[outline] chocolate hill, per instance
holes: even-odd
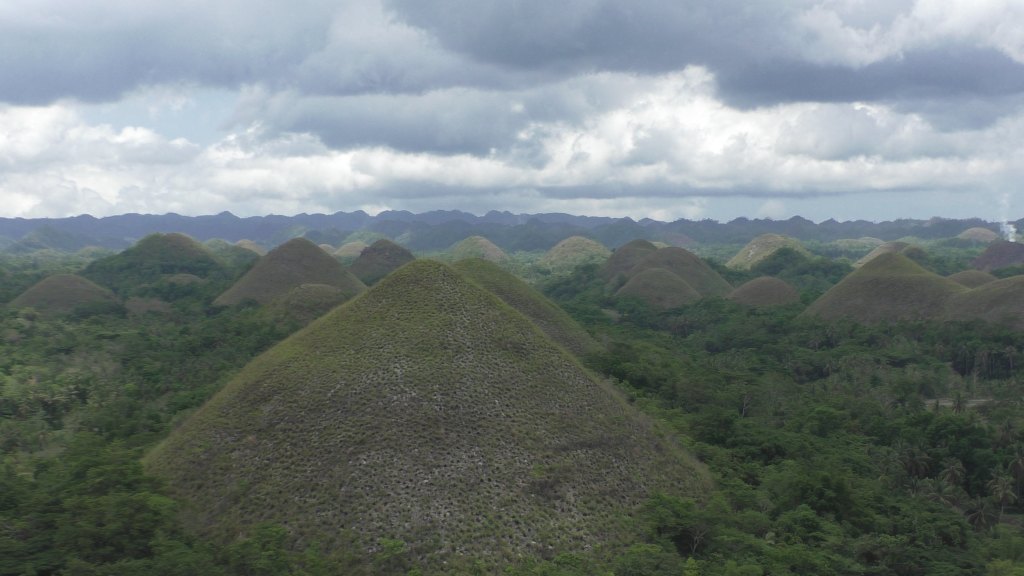
[[[703,297],[714,296],[726,296],[733,288],[715,271],[696,255],[682,248],[674,247],[666,247],[647,254],[634,265],[626,274],[627,278],[632,278],[641,272],[653,268],[663,268],[678,276]]]
[[[212,399],[145,458],[148,471],[165,479],[185,505],[182,518],[193,531],[218,541],[231,541],[265,521],[286,526],[293,546],[300,549],[316,541],[322,552],[348,555],[353,573],[386,573],[373,559],[384,541],[403,541],[402,559],[423,573],[497,572],[504,565],[546,555],[551,551],[617,550],[630,535],[628,517],[655,491],[701,497],[708,483],[700,467],[618,395],[608,383],[594,378],[520,313],[451,268],[436,262],[415,260],[251,362]]]
[[[582,236],[573,236],[563,240],[550,249],[539,261],[540,265],[550,270],[561,271],[570,271],[581,265],[588,264],[602,264],[610,257],[611,251],[600,243]]]
[[[998,240],[991,243],[986,250],[972,261],[971,265],[976,269],[985,271],[989,271],[1010,266],[1024,264],[1024,244],[1020,243],[1003,240]]]
[[[636,239],[616,249],[607,260],[601,271],[601,276],[607,281],[621,285],[627,280],[626,274],[645,257],[657,251],[657,247],[647,240]]]
[[[865,323],[874,323],[888,321],[943,318],[948,300],[955,295],[967,291],[965,287],[952,280],[930,272],[905,256],[897,253],[886,253],[878,256],[851,273],[811,304],[803,314],[829,319],[846,318]]]
[[[494,262],[500,262],[507,259],[507,255],[503,250],[486,238],[481,236],[471,236],[455,244],[449,248],[449,252],[453,260],[458,260],[470,258],[480,258]]]
[[[729,294],[728,298],[744,305],[755,307],[760,307],[792,304],[800,300],[799,292],[793,286],[782,280],[766,276],[762,276],[749,281],[738,287]]]
[[[653,307],[661,309],[670,309],[689,304],[700,299],[701,295],[684,280],[675,274],[663,268],[649,268],[634,275],[620,288],[616,291],[615,296],[638,299]]]
[[[153,234],[144,238],[134,245],[118,254],[92,262],[83,271],[81,275],[122,295],[142,286],[155,283],[167,277],[177,274],[191,274],[204,279],[227,272],[225,266],[206,247],[184,234],[172,233],[167,234]]]
[[[467,278],[496,295],[507,304],[531,320],[551,339],[576,355],[583,355],[599,351],[599,346],[580,325],[575,322],[567,313],[519,278],[490,261],[475,258],[458,261],[452,266]]]
[[[366,289],[365,285],[351,274],[335,259],[309,240],[302,238],[294,238],[276,248],[258,260],[254,266],[232,286],[214,301],[214,305],[225,306],[235,305],[249,300],[265,304],[303,284],[324,284],[339,288],[348,299]]]
[[[349,271],[368,286],[375,283],[388,274],[415,259],[412,253],[405,248],[387,239],[380,239],[364,249],[349,267]]]
[[[1007,324],[1017,329],[1024,329],[1024,276],[1014,276],[988,283],[968,291],[955,295],[948,303],[946,309],[946,318],[953,320],[983,320],[989,322]]]
[[[960,284],[969,288],[975,288],[996,281],[997,277],[989,273],[978,270],[966,270],[949,275],[948,278]]]
[[[17,309],[31,307],[42,313],[56,315],[69,313],[82,306],[116,302],[116,298],[112,292],[80,276],[69,274],[57,274],[45,278],[32,286],[8,303],[8,308]]]
[[[753,239],[726,263],[727,267],[739,270],[748,270],[780,249],[785,248],[790,248],[806,256],[811,255],[798,240],[781,235],[768,233],[760,235]]]

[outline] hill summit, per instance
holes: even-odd
[[[388,274],[415,259],[412,253],[407,249],[387,239],[380,239],[364,249],[349,267],[349,271],[367,285],[372,285]]]
[[[748,270],[769,257],[781,248],[790,248],[805,256],[811,255],[798,240],[777,234],[767,233],[754,238],[726,263],[727,267],[738,270]]]
[[[294,238],[272,250],[258,260],[254,266],[232,286],[214,301],[214,305],[231,306],[250,300],[260,303],[267,303],[304,284],[323,284],[340,288],[347,299],[365,290],[365,285],[350,273],[335,259],[315,244],[305,238]]]
[[[190,274],[204,279],[225,271],[225,266],[206,247],[184,234],[170,233],[149,235],[120,253],[92,262],[81,274],[85,277],[122,295],[138,287],[156,282],[176,274]]]
[[[29,288],[10,302],[8,306],[14,309],[32,307],[43,313],[50,314],[59,314],[71,312],[80,307],[95,304],[113,303],[117,300],[112,292],[80,276],[69,274],[56,274],[45,278]]]
[[[286,526],[297,548],[317,541],[322,551],[350,554],[354,574],[396,571],[373,563],[384,541],[402,541],[401,562],[424,573],[459,573],[472,566],[490,573],[504,565],[557,552],[578,552],[597,545],[612,551],[632,534],[624,521],[652,492],[698,495],[707,487],[702,470],[603,381],[594,378],[522,315],[445,264],[422,260],[410,263],[251,362],[214,397],[147,457],[148,470],[162,477],[186,502],[185,523],[200,533],[225,542],[268,520]]]

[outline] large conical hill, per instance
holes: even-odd
[[[728,298],[744,305],[755,307],[780,306],[796,303],[800,300],[799,292],[791,284],[773,277],[763,276],[751,280],[738,287],[729,294]]]
[[[947,277],[958,283],[969,288],[976,288],[997,280],[997,277],[989,273],[978,270],[965,270],[950,275]]]
[[[415,259],[412,253],[407,249],[388,239],[380,239],[360,252],[359,256],[352,262],[349,271],[368,286],[374,284],[388,274]]]
[[[942,317],[947,302],[952,296],[967,291],[965,287],[948,278],[932,273],[900,253],[890,252],[878,256],[848,275],[809,306],[805,314],[829,319],[846,318],[865,323],[921,319],[936,319]]]
[[[420,259],[396,271],[362,295],[346,303],[254,360],[146,458],[147,469],[162,478],[185,503],[182,517],[188,527],[217,541],[230,541],[266,521],[284,526],[299,550],[315,542],[325,554],[341,553],[353,557],[353,573],[386,573],[388,568],[373,563],[374,553],[385,539],[404,543],[401,559],[424,574],[457,573],[471,568],[497,574],[499,566],[556,552],[573,553],[597,547],[612,551],[633,533],[628,517],[655,491],[700,498],[708,482],[701,468],[618,395],[606,382],[598,381],[522,315],[448,266]]]
[[[988,283],[968,291],[956,295],[947,303],[946,318],[953,320],[982,320],[994,323],[1005,323],[1017,329],[1024,329],[1024,276],[1015,276]]]
[[[876,247],[867,254],[855,262],[853,265],[856,269],[870,262],[883,254],[902,253],[914,246],[904,241],[893,241],[887,242]]]
[[[606,281],[619,283],[620,285],[626,281],[625,275],[644,258],[658,250],[654,244],[646,240],[636,239],[616,249],[607,260],[601,270],[601,275]]]
[[[369,245],[361,241],[354,241],[352,242],[348,242],[339,247],[333,254],[337,258],[345,264],[351,264]]]
[[[663,268],[648,268],[631,277],[615,294],[618,297],[636,298],[655,308],[664,309],[670,309],[689,304],[700,299],[701,295],[684,280],[675,274]]]
[[[102,304],[113,304],[117,299],[111,291],[81,276],[70,274],[56,274],[47,277],[30,287],[10,302],[7,307],[14,309],[31,307],[42,313],[57,315],[71,312],[81,307]]]
[[[1000,238],[999,234],[996,232],[987,228],[977,227],[973,227],[965,230],[956,236],[957,239],[986,244],[999,240]]]
[[[811,256],[799,241],[793,238],[771,233],[760,235],[753,239],[726,263],[727,267],[738,270],[747,270],[769,257],[781,248],[790,248],[806,256]]]
[[[501,262],[507,259],[507,255],[502,249],[486,238],[482,236],[471,236],[453,245],[449,249],[449,253],[454,261],[470,258],[480,258],[494,262]]]
[[[561,241],[549,250],[538,262],[542,267],[555,271],[570,271],[581,265],[590,264],[602,264],[610,257],[611,252],[608,248],[596,241],[582,236],[572,236]]]
[[[986,250],[972,261],[972,266],[977,269],[985,271],[991,271],[1006,267],[1024,264],[1024,243],[1020,243],[1003,240],[998,240],[989,244]]]
[[[680,277],[703,297],[716,296],[725,296],[732,291],[733,287],[713,269],[697,256],[685,249],[677,247],[667,247],[648,254],[629,270],[627,277],[633,277],[645,270],[652,268],[664,268]]]
[[[567,313],[516,276],[490,261],[476,258],[457,261],[453,267],[466,277],[499,297],[507,304],[531,320],[546,334],[553,340],[575,354],[582,355],[598,351],[599,346],[582,327],[571,318]]]
[[[303,284],[323,284],[338,287],[348,299],[363,291],[366,286],[346,270],[337,260],[307,239],[294,238],[270,251],[267,255],[260,258],[253,267],[232,286],[215,300],[214,304],[221,306],[232,306],[249,300],[265,304]]]
[[[205,279],[226,272],[225,265],[200,243],[182,233],[151,234],[123,252],[92,262],[80,275],[122,294],[142,286],[155,283],[166,277],[176,274],[191,274]]]

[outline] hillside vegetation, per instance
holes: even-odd
[[[226,266],[214,257],[210,251],[190,237],[176,233],[164,234],[153,234],[144,238],[133,246],[115,255],[93,261],[80,274],[96,283],[107,287],[122,296],[129,295],[141,287],[156,283],[165,277],[177,274],[190,274],[203,278],[226,274]]]
[[[799,301],[799,293],[794,287],[782,280],[771,277],[760,277],[749,281],[738,287],[729,294],[729,299],[748,306],[773,306],[793,304]]]
[[[497,566],[545,556],[547,550],[581,553],[595,546],[611,551],[630,539],[632,514],[655,491],[699,497],[708,489],[699,466],[660,434],[605,382],[593,378],[523,316],[446,265],[419,260],[400,269],[374,287],[256,359],[147,458],[148,468],[167,480],[171,489],[188,503],[184,517],[191,528],[226,543],[270,520],[287,527],[296,546],[318,542],[322,553],[349,558],[352,572],[402,572],[414,567],[426,573],[447,573],[478,565],[492,572]],[[390,546],[394,555],[384,563],[380,552]]]
[[[230,306],[249,301],[265,304],[304,284],[326,284],[340,289],[347,299],[365,290],[365,285],[346,270],[339,262],[310,241],[303,238],[295,238],[279,246],[258,260],[254,266],[232,286],[213,302],[219,306]]]
[[[775,234],[762,234],[752,240],[738,252],[726,263],[726,267],[742,270],[748,270],[780,249],[789,248],[810,257],[810,254],[797,239]]]
[[[7,306],[12,309],[31,307],[44,314],[62,314],[90,306],[116,303],[116,298],[111,291],[77,275],[69,274],[55,274],[42,280],[12,300]]]
[[[388,274],[405,264],[416,259],[409,250],[389,240],[381,239],[362,250],[349,267],[349,272],[361,280],[366,286],[372,285]]]

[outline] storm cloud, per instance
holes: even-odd
[[[863,206],[843,211],[860,194],[891,194],[894,200],[870,218],[906,217],[923,208],[962,215],[963,208],[935,206],[927,197],[960,198],[978,212],[1015,191],[1024,156],[1024,7],[1013,0],[964,1],[912,0],[744,2],[570,0],[566,2],[466,0],[235,1],[198,3],[13,0],[0,6],[0,187],[5,215],[109,214],[127,211],[201,213],[229,210],[242,213],[431,208],[553,210],[669,217],[734,214],[747,198],[750,214],[784,215],[819,199],[838,217],[865,217]]]

